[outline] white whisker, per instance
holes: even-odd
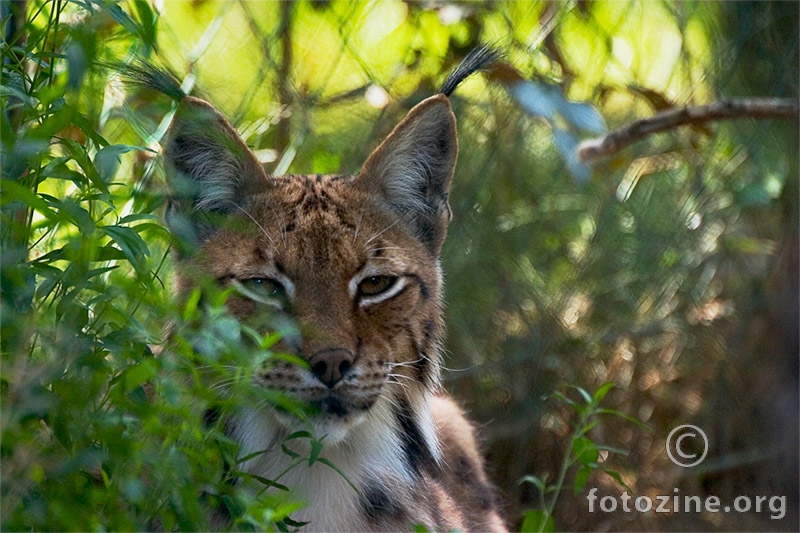
[[[260,229],[264,236],[266,236],[270,243],[270,244],[274,245],[275,244],[272,238],[258,221],[246,210],[242,206],[236,205],[237,209],[246,215]]]
[[[368,250],[371,243],[393,227],[401,222],[399,219],[394,222],[390,224],[382,230],[377,233],[368,239],[364,246]]]

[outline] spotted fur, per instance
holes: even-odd
[[[418,104],[372,154],[357,175],[308,175],[268,177],[229,122],[209,104],[196,98],[183,97],[169,134],[164,156],[173,199],[167,221],[184,243],[177,261],[179,294],[191,289],[198,271],[235,290],[227,305],[232,313],[243,321],[257,324],[259,315],[289,315],[299,326],[301,335],[285,337],[280,347],[305,359],[309,367],[275,360],[254,369],[254,384],[293,396],[316,408],[310,419],[317,437],[324,437],[323,455],[345,475],[321,463],[294,468],[279,479],[310,503],[292,517],[308,523],[307,530],[324,531],[409,530],[415,523],[439,530],[503,531],[492,487],[486,477],[470,422],[440,387],[441,349],[443,332],[440,254],[450,216],[447,196],[457,157],[456,129],[447,94],[440,93]],[[280,450],[286,436],[306,427],[293,415],[262,406],[243,407],[225,426],[239,443],[241,456],[251,456],[240,468],[270,480],[285,471],[291,458]],[[461,79],[488,61],[485,54],[470,62],[445,84],[449,94]]]

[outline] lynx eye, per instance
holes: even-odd
[[[244,294],[254,300],[278,306],[282,308],[287,307],[289,300],[287,292],[283,285],[279,282],[269,278],[250,278],[237,281]]]
[[[360,296],[368,297],[375,296],[388,292],[398,282],[398,277],[386,275],[379,275],[366,278],[359,283],[358,288],[358,292]]]

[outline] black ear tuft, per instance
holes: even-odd
[[[439,92],[447,96],[449,96],[458,86],[462,82],[469,76],[478,71],[489,67],[500,59],[500,53],[487,45],[483,45],[472,50],[452,73],[448,77]]]
[[[180,83],[175,77],[166,70],[144,61],[134,61],[133,63],[125,64],[105,64],[105,65],[121,74],[124,82],[134,86],[150,88],[159,92],[167,96],[176,101],[180,101],[186,96]]]

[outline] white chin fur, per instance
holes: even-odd
[[[310,416],[309,419],[312,425],[314,437],[320,440],[324,439],[324,442],[328,445],[335,445],[346,440],[352,429],[359,425],[367,418],[366,413],[361,412],[359,413],[352,413],[342,417],[331,415],[319,414]],[[275,412],[274,414],[277,421],[289,434],[298,431],[307,430],[307,426],[295,416],[288,414]]]

